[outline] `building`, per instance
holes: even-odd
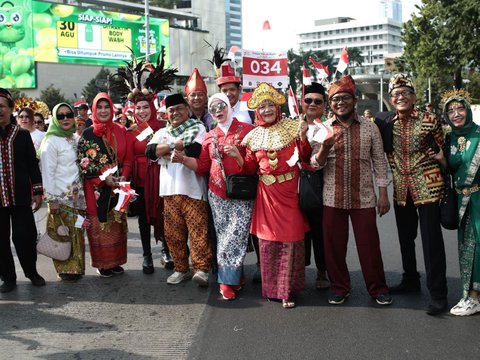
[[[356,20],[352,18],[344,17],[338,17],[329,19],[316,20],[313,27],[307,31],[299,34],[299,48],[304,51],[313,50],[315,51],[320,50],[328,52],[328,54],[334,57],[334,63],[338,62],[341,52],[344,47],[351,48],[358,48],[363,56],[362,66],[349,66],[350,74],[378,74],[379,70],[384,68],[384,55],[388,53],[397,53],[403,51],[403,45],[401,39],[402,24],[389,18],[385,18],[362,20]]]
[[[380,0],[379,15],[380,18],[386,17],[398,22],[402,22],[402,5],[400,0]]]

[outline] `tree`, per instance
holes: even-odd
[[[325,51],[320,50],[318,51],[309,50],[306,52],[301,51],[297,54],[291,49],[287,52],[289,75],[289,83],[292,88],[293,92],[297,92],[296,91],[298,84],[302,84],[303,78],[302,68],[304,65],[309,68],[313,77],[317,77],[317,70],[313,66],[310,61],[310,57],[313,57],[315,61],[319,62],[323,65],[328,66],[330,74],[332,74],[334,68],[332,64],[334,58]]]
[[[414,16],[404,24],[402,38],[406,45],[404,55],[412,67],[414,75],[425,77],[441,77],[443,73],[451,76],[452,84],[457,89],[462,88],[462,69],[467,68],[473,69],[479,66],[480,52],[480,42],[478,38],[480,34],[480,8],[477,0],[422,0],[422,5],[418,6],[419,14]]]
[[[359,48],[355,47],[350,47],[352,48],[347,48],[348,57],[348,61],[349,65],[354,66],[362,66],[362,65],[364,58],[362,52]]]
[[[91,105],[96,95],[100,92],[108,92],[108,78],[111,73],[109,70],[102,67],[96,76],[88,82],[86,86],[83,88],[82,93],[83,98],[87,101],[87,103]],[[122,95],[114,92],[109,92],[110,95],[114,103],[120,103]]]
[[[55,105],[60,104],[58,103],[64,102],[69,103],[69,102],[65,97],[65,95],[61,93],[60,89],[56,88],[53,84],[51,84],[43,90],[41,92],[40,96],[40,100],[44,102],[48,107],[51,111]]]

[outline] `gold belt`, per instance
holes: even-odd
[[[477,184],[473,184],[473,185],[466,187],[460,188],[456,188],[457,193],[459,194],[463,194],[464,196],[468,196],[475,192],[479,191],[480,190],[480,186]]]
[[[264,174],[259,177],[262,182],[267,186],[271,185],[276,182],[281,183],[294,179],[295,175],[295,171],[291,171],[278,175]]]

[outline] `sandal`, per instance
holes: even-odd
[[[290,309],[295,307],[296,306],[295,302],[291,299],[282,299],[282,307],[285,309]]]

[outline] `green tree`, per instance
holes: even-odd
[[[51,84],[43,90],[41,92],[40,96],[40,100],[44,102],[48,107],[51,111],[52,110],[54,106],[62,102],[66,102],[69,103],[65,96],[61,91],[61,90],[57,88],[52,84]]]
[[[111,73],[109,69],[106,69],[102,67],[95,77],[89,81],[82,91],[82,95],[85,100],[91,105],[96,95],[100,92],[108,92],[108,78]],[[114,103],[121,103],[121,94],[114,92],[109,92],[110,95]]]
[[[413,15],[411,19],[404,24],[402,38],[406,45],[404,53],[405,57],[412,66],[414,75],[425,77],[440,77],[444,74],[449,74],[453,86],[458,89],[462,87],[463,69],[468,68],[473,69],[478,67],[480,59],[480,44],[478,40],[480,25],[480,8],[477,0],[422,0],[422,4],[418,6],[419,11],[418,15]]]
[[[317,77],[317,71],[311,63],[310,61],[310,57],[313,57],[314,60],[324,65],[328,66],[330,74],[332,74],[334,68],[332,64],[334,58],[325,51],[320,50],[318,51],[308,50],[307,52],[301,51],[298,54],[293,51],[293,49],[289,49],[287,53],[289,74],[289,83],[292,88],[293,92],[296,92],[298,86],[302,84],[303,78],[302,68],[304,64],[310,70],[313,77]]]
[[[352,48],[347,48],[348,58],[348,62],[350,66],[362,66],[363,61],[364,57],[361,50],[359,48],[355,47],[350,47]]]

